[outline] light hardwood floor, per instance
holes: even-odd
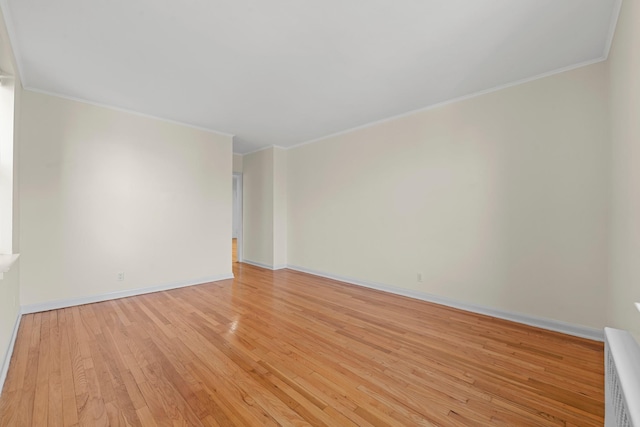
[[[447,426],[603,426],[603,344],[349,285],[288,270],[274,272],[240,263],[233,265],[237,279],[24,316],[0,404],[0,426],[93,425],[295,425],[366,426],[432,425]]]
[[[237,263],[238,262],[237,249],[237,240],[238,239],[234,238],[232,240],[232,261],[233,263]]]

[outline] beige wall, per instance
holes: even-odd
[[[239,154],[233,154],[233,167],[232,169],[234,173],[242,173],[243,171],[243,156]]]
[[[198,281],[231,275],[231,220],[232,138],[174,124],[24,90],[22,100],[20,176],[21,210],[21,296],[23,305],[30,305],[150,287]],[[117,281],[118,272],[125,272],[125,281]]]
[[[287,221],[287,188],[288,184],[287,179],[287,163],[288,151],[281,148],[273,148],[274,174],[273,178],[274,182],[273,189],[274,193],[273,200],[273,236],[274,254],[273,267],[278,268],[284,268],[287,264],[287,230],[288,226]]]
[[[244,246],[243,253],[244,260],[271,268],[281,268],[287,265],[287,150],[276,147],[271,147],[260,151],[245,155],[243,161],[243,242]]]
[[[609,293],[610,306],[609,311],[610,325],[635,332],[636,337],[640,338],[640,315],[633,305],[634,301],[640,301],[640,4],[634,0],[628,0],[623,2],[609,61],[609,74],[611,93],[612,165],[613,163],[611,274]]]
[[[273,208],[274,204],[273,181],[274,166],[273,159],[273,147],[243,156],[243,257],[245,261],[256,263],[267,266],[273,266],[274,253],[273,238],[274,234],[273,223]]]
[[[607,111],[606,64],[600,63],[359,130],[288,150],[288,264],[311,270],[454,299],[460,301],[598,328],[604,326],[608,249],[608,211],[610,176]]]

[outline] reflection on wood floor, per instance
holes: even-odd
[[[0,406],[0,426],[93,425],[126,425],[255,426],[259,425],[370,426],[430,425],[447,426],[603,426],[603,344],[359,287],[290,270],[271,271],[236,262],[234,266],[235,279],[23,316]]]

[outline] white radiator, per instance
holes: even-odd
[[[640,347],[633,337],[626,331],[609,328],[605,328],[605,427],[640,427]]]

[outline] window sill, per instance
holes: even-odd
[[[3,274],[9,271],[12,266],[18,258],[20,254],[0,254],[0,281],[3,277]]]

